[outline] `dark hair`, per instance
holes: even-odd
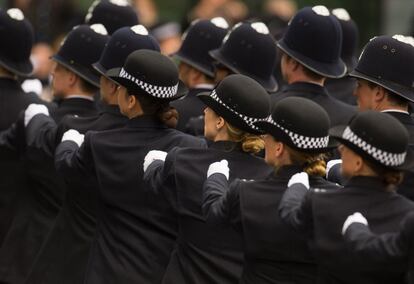
[[[159,121],[164,121],[163,118],[163,114],[170,109],[169,102],[152,96],[143,91],[135,91],[127,90],[128,94],[134,96],[138,99],[142,109],[145,115],[153,115],[159,118],[161,120]]]
[[[79,76],[78,75],[80,84],[80,89],[85,92],[91,94],[93,94],[99,91],[99,88],[90,83],[81,77]]]
[[[389,101],[391,105],[401,107],[408,107],[409,104],[408,100],[401,96],[400,96],[393,92],[387,89],[386,89],[379,85],[370,81],[367,81],[369,87],[372,89],[379,86],[379,87],[383,88],[387,95]]]
[[[311,70],[298,61],[296,60],[286,53],[284,53],[287,57],[289,60],[293,60],[292,59],[298,62],[302,67],[304,74],[312,80],[317,81],[319,81],[325,78],[325,77]]]

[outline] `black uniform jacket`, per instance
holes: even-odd
[[[5,235],[8,230],[15,212],[15,201],[18,195],[20,195],[22,190],[27,187],[25,176],[24,165],[18,152],[14,149],[17,142],[8,140],[6,136],[0,139],[0,170],[2,177],[0,180],[0,245]],[[45,103],[34,94],[28,94],[23,91],[20,85],[16,80],[4,78],[0,78],[0,132],[8,129],[19,118],[19,113],[25,109],[31,103],[41,104]]]
[[[32,135],[26,132],[26,137],[23,136],[26,141],[23,157],[24,159],[27,182],[30,185],[25,192],[19,196],[16,206],[16,214],[5,237],[2,247],[0,249],[0,282],[9,283],[21,283],[27,275],[47,235],[62,205],[65,192],[65,185],[63,179],[57,174],[55,170],[53,157],[42,148],[32,144]],[[96,110],[93,101],[80,98],[72,98],[62,101],[57,110],[50,112],[51,116],[55,118],[56,123],[59,123],[58,119],[67,114],[78,115],[96,115]],[[37,120],[35,116],[33,123]]]
[[[206,107],[204,103],[196,96],[198,93],[211,91],[213,89],[203,88],[195,88],[189,90],[188,94],[184,98],[171,102],[171,106],[177,109],[179,116],[178,123],[176,128],[181,131],[194,135],[194,130],[191,131],[187,126],[188,123],[191,118],[195,118],[203,116],[205,107]]]
[[[357,105],[357,101],[356,96],[353,95],[355,88],[356,90],[357,84],[357,80],[352,77],[347,76],[337,79],[327,79],[325,83],[325,87],[326,87],[328,93],[334,98],[351,105]]]
[[[204,283],[218,283],[222,284],[231,283],[237,283],[242,271],[243,259],[242,240],[239,234],[229,226],[217,226],[206,223],[202,211],[202,189],[208,168],[211,163],[224,159],[228,160],[230,171],[230,180],[237,178],[243,178],[250,179],[263,178],[271,174],[272,169],[265,164],[264,160],[253,155],[243,152],[239,144],[227,141],[214,142],[208,149],[175,149],[168,154],[165,163],[157,161],[150,166],[145,174],[145,180],[149,182],[152,188],[163,192],[170,201],[178,214],[178,222],[179,230],[176,248],[173,253],[164,278],[163,283],[187,283],[191,284]]]
[[[390,266],[407,267],[407,263],[409,268],[408,279],[408,283],[414,283],[414,227],[414,214],[409,214],[405,221],[402,223],[401,230],[397,233],[390,233],[379,235],[372,233],[368,226],[360,223],[354,223],[349,226],[344,236],[350,249],[356,254],[356,258],[362,263],[367,262],[378,265],[378,270],[385,266],[390,267]]]
[[[284,86],[281,91],[271,95],[272,102],[276,102],[284,98],[293,96],[297,97],[301,97],[309,99],[317,103],[322,107],[323,107],[328,114],[331,122],[331,126],[346,125],[354,114],[356,113],[356,108],[340,101],[334,98],[327,92],[326,88],[319,85],[305,82],[297,82],[292,84]]]
[[[96,178],[99,186],[99,202],[97,231],[92,248],[86,273],[85,283],[159,283],[164,273],[175,242],[176,234],[175,219],[171,209],[164,197],[153,194],[144,183],[142,179],[144,158],[149,151],[155,149],[168,151],[175,147],[205,147],[205,141],[185,134],[173,129],[169,129],[154,117],[150,116],[139,116],[128,121],[126,127],[114,130],[87,133],[83,144],[79,149],[73,141],[65,141],[56,148],[55,160],[57,169],[67,180],[82,181],[83,177],[91,175]]]
[[[97,196],[98,186],[95,176],[83,176],[81,183],[71,179],[66,180],[66,192],[62,207],[40,251],[25,283],[69,283],[82,283],[84,277],[96,226],[96,218],[98,203]],[[37,140],[35,144],[45,148],[45,150],[54,153],[55,148],[54,141],[60,141],[63,132],[68,129],[76,129],[81,133],[85,133],[90,130],[100,131],[124,127],[128,119],[121,114],[117,105],[109,105],[101,104],[102,110],[99,115],[91,117],[82,117],[66,116],[59,126],[53,126],[54,122],[51,118],[38,115],[28,126],[26,130],[32,134],[38,133],[33,140]],[[46,146],[51,145],[51,150]]]
[[[315,283],[317,270],[314,259],[308,248],[306,236],[298,234],[280,220],[277,212],[280,201],[287,187],[287,183],[292,175],[303,170],[300,166],[291,166],[281,167],[275,174],[264,180],[255,180],[251,181],[237,180],[229,185],[224,175],[214,174],[204,183],[203,204],[203,210],[208,223],[231,223],[236,229],[240,228],[243,234],[245,255],[243,275],[241,283]],[[330,183],[320,177],[310,177],[310,183],[312,187],[335,189],[339,187]]]
[[[300,232],[311,233],[312,246],[315,251],[315,255],[319,268],[318,283],[400,283],[404,275],[404,268],[395,269],[385,267],[381,271],[367,263],[363,265],[355,265],[356,261],[351,252],[346,246],[341,233],[343,223],[347,217],[355,212],[361,212],[367,219],[373,232],[379,234],[390,232],[398,232],[399,224],[408,213],[414,211],[414,203],[402,196],[394,192],[387,192],[385,184],[379,178],[358,176],[350,179],[343,189],[332,191],[317,189],[308,192],[302,184],[295,184],[288,189],[282,199],[279,209],[280,216],[286,223]]]

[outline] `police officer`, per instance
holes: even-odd
[[[105,74],[120,85],[118,92],[118,102],[121,112],[130,119],[125,128],[96,132],[88,132],[82,146],[83,136],[73,129],[66,132],[56,151],[55,160],[59,172],[67,179],[76,179],[82,176],[91,176],[97,179],[99,186],[99,206],[97,235],[94,240],[84,283],[159,283],[164,273],[175,239],[175,234],[170,207],[164,199],[153,195],[143,183],[141,169],[137,172],[137,165],[142,164],[146,153],[153,148],[167,151],[177,146],[205,147],[204,141],[167,127],[159,118],[168,107],[168,102],[185,95],[186,89],[179,80],[177,66],[168,58],[153,50],[138,50],[130,54],[122,68],[111,69]]]
[[[341,52],[341,57],[346,65],[347,70],[347,74],[354,70],[358,62],[357,55],[359,37],[359,33],[357,25],[350,16],[347,10],[343,8],[332,9],[332,14],[337,18],[341,26],[343,38]],[[325,85],[328,91],[334,98],[351,105],[356,105],[356,99],[353,93],[357,85],[355,78],[349,76],[345,76],[337,79],[332,79],[328,78]]]
[[[409,38],[399,35],[393,36],[381,36],[373,38],[364,48],[357,66],[350,76],[357,78],[358,85],[355,91],[359,110],[373,110],[383,112],[394,117],[398,120],[405,126],[409,133],[409,141],[410,147],[414,147],[414,119],[410,116],[409,109],[409,103],[414,101],[414,89],[413,85],[414,71],[414,41]],[[399,188],[399,192],[414,201],[414,174],[406,172],[404,181]]]
[[[343,162],[342,171],[349,179],[344,188],[339,190],[329,191],[322,189],[308,190],[306,174],[302,173],[293,176],[290,182],[291,186],[285,193],[279,208],[280,217],[290,226],[303,234],[308,233],[319,266],[318,281],[322,283],[402,283],[405,271],[403,267],[396,269],[376,269],[367,262],[357,266],[353,254],[348,248],[341,234],[342,225],[347,216],[355,212],[361,212],[366,216],[370,223],[372,230],[378,233],[390,233],[399,231],[399,224],[409,212],[414,211],[414,203],[395,192],[397,185],[402,181],[402,171],[411,167],[414,163],[412,151],[408,147],[408,133],[402,124],[394,118],[386,114],[372,111],[368,111],[357,114],[348,125],[334,127],[331,131],[332,136],[341,143],[340,150]]]
[[[179,114],[177,129],[195,135],[203,133],[203,129],[189,129],[186,126],[190,118],[203,115],[204,105],[196,95],[201,92],[210,91],[214,88],[214,70],[213,59],[208,52],[219,47],[223,39],[227,32],[228,24],[223,18],[216,18],[209,20],[198,20],[194,21],[185,33],[183,37],[183,42],[179,51],[173,56],[179,60],[179,70],[180,78],[186,85],[189,89],[187,96],[182,99],[173,102],[172,106],[176,108]]]
[[[138,15],[134,8],[128,0],[95,0],[91,5],[85,18],[85,24],[90,25],[96,24],[100,24],[104,25],[110,36],[116,31],[121,28],[126,27],[131,27],[139,24]]]
[[[63,206],[43,246],[41,251],[38,255],[29,275],[25,283],[81,283],[84,278],[91,245],[95,233],[97,209],[98,205],[97,194],[98,186],[95,179],[87,176],[74,180],[66,180],[67,190]],[[59,126],[54,126],[49,117],[42,115],[33,117],[25,131],[36,135],[36,145],[46,147],[53,144],[53,154],[55,147],[54,142],[61,139],[63,130],[75,129],[82,133],[92,130],[99,131],[120,128],[126,125],[127,118],[120,113],[117,100],[117,85],[105,75],[108,70],[122,67],[128,55],[134,51],[141,49],[160,50],[158,44],[155,40],[141,24],[130,28],[126,27],[120,29],[113,34],[105,48],[99,61],[93,65],[101,75],[101,92],[103,103],[103,108],[99,115],[87,118],[70,116],[65,117]],[[51,135],[43,135],[47,132],[54,134],[53,141],[48,141]],[[68,250],[69,247],[76,247],[76,249]]]
[[[177,245],[173,252],[162,283],[236,283],[241,276],[243,260],[242,242],[240,236],[231,228],[227,226],[215,226],[206,223],[202,211],[202,187],[208,167],[212,162],[223,159],[227,160],[230,170],[225,165],[224,174],[231,180],[238,178],[254,179],[267,177],[272,171],[262,159],[252,155],[262,149],[264,143],[258,135],[258,130],[252,123],[267,117],[270,111],[269,98],[267,92],[259,84],[249,77],[237,74],[229,76],[222,80],[212,92],[205,92],[198,95],[207,106],[205,113],[205,137],[213,142],[208,149],[185,148],[172,150],[168,154],[157,151],[148,152],[144,165],[144,178],[155,192],[159,192],[167,198],[175,209],[178,223],[178,232]],[[217,171],[221,171],[223,166],[219,163],[208,171],[208,176]]]
[[[207,222],[222,224],[230,224],[237,230],[242,232],[245,256],[241,283],[315,283],[317,272],[315,261],[307,246],[306,237],[298,235],[281,221],[277,216],[277,208],[291,176],[298,171],[306,171],[310,176],[310,183],[312,187],[336,189],[337,186],[328,182],[323,178],[325,174],[325,163],[321,154],[335,145],[329,138],[329,119],[327,114],[319,105],[307,99],[291,97],[281,100],[274,106],[272,114],[267,121],[255,123],[259,128],[267,134],[265,138],[266,162],[275,169],[274,174],[267,179],[247,181],[237,180],[229,185],[224,173],[211,175],[203,185],[203,211]],[[228,171],[228,167],[223,168]]]
[[[13,9],[7,10],[0,9],[0,35],[3,39],[0,47],[0,131],[6,130],[17,120],[19,113],[27,107],[30,103],[41,103],[41,101],[36,95],[24,93],[17,79],[19,77],[26,77],[30,75],[33,69],[30,56],[34,38],[32,26],[19,9]],[[5,178],[0,179],[0,245],[2,242],[3,238],[9,227],[11,219],[13,215],[15,198],[26,185],[25,181],[23,164],[19,160],[19,156],[7,147],[1,146],[0,151],[1,160],[0,163],[0,170]],[[0,144],[14,148],[17,141],[9,140],[2,140]]]
[[[39,250],[61,207],[65,190],[64,182],[56,173],[53,159],[50,154],[37,147],[30,147],[34,142],[27,140],[24,151],[24,156],[30,189],[19,197],[16,213],[12,224],[7,234],[3,245],[0,250],[0,281],[7,283],[21,282],[27,275],[36,255]],[[53,90],[61,95],[62,100],[56,110],[50,112],[51,117],[58,123],[65,114],[76,114],[80,116],[95,115],[97,114],[93,100],[93,95],[99,86],[99,77],[92,68],[92,64],[98,60],[108,38],[103,25],[96,25],[88,26],[84,25],[76,28],[70,32],[58,52],[53,58],[56,63],[53,73]],[[42,113],[47,115],[49,113],[46,107],[37,105],[32,105],[25,111],[24,124],[27,125],[35,114]],[[26,132],[26,139],[36,136]]]
[[[325,6],[315,6],[302,8],[292,19],[284,36],[277,44],[278,48],[282,52],[281,67],[282,75],[287,84],[281,91],[272,95],[272,101],[277,101],[286,97],[295,96],[305,97],[314,101],[323,107],[328,114],[332,125],[346,124],[356,111],[353,107],[341,102],[329,95],[324,85],[327,78],[342,78],[346,73],[346,66],[340,57],[342,41],[342,33],[340,25],[336,17],[333,16]]]

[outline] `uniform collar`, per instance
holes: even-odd
[[[408,112],[397,111],[391,110],[385,110],[387,111],[383,111],[383,112],[388,114],[399,120],[401,123],[406,124],[412,124],[414,123],[413,119],[409,114]]]
[[[395,109],[386,109],[388,110],[384,110],[380,112],[387,113],[397,113],[409,115],[409,112],[408,111],[404,111]]]
[[[297,82],[283,86],[283,91],[286,92],[292,91],[299,92],[303,92],[306,97],[307,94],[311,94],[313,95],[317,94],[328,95],[326,88],[320,85],[308,82]]]
[[[351,178],[345,183],[345,189],[348,188],[360,188],[365,190],[386,191],[386,186],[384,182],[379,178],[378,177],[360,176],[355,176]]]
[[[281,177],[290,179],[291,176],[297,173],[299,173],[303,171],[303,167],[298,165],[286,165],[281,167],[276,171],[275,175],[278,179],[279,178]]]
[[[221,150],[228,152],[235,151],[241,151],[242,149],[241,144],[236,142],[230,141],[215,141],[217,142],[213,142],[209,147],[209,148]]]
[[[76,98],[79,99],[83,99],[87,100],[94,101],[93,97],[88,96],[84,95],[80,95],[72,94],[74,95],[69,95],[64,98],[64,100],[72,99]]]
[[[157,117],[150,115],[144,115],[136,117],[129,119],[129,120],[127,124],[129,128],[167,128],[167,126],[160,121]]]
[[[194,89],[201,89],[208,90],[212,90],[214,89],[214,85],[213,84],[209,84],[205,83],[206,84],[199,84],[195,86],[194,85]]]

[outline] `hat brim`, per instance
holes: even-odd
[[[104,67],[102,65],[100,62],[95,62],[97,63],[92,64],[92,67],[102,76],[106,77],[106,74],[108,70]]]
[[[222,117],[231,125],[249,133],[259,135],[264,133],[259,130],[248,124],[237,115],[216,101],[211,97],[211,92],[201,92],[196,95],[206,106],[210,108],[218,115]]]
[[[322,76],[329,78],[340,78],[346,75],[347,71],[346,64],[339,58],[337,62],[329,63],[325,63],[316,61],[297,52],[289,48],[286,44],[283,39],[276,43],[278,48],[279,48],[288,55],[296,60],[312,71]]]
[[[86,68],[88,67],[81,66],[78,64],[72,64],[69,62],[64,58],[57,54],[53,56],[52,55],[52,59],[70,70],[91,84],[98,88],[100,87],[100,75],[96,72],[94,70],[91,64],[91,68]]]
[[[388,90],[410,101],[410,102],[414,102],[414,89],[405,87],[403,86],[386,80],[380,79],[367,75],[356,70],[353,70],[349,75],[349,76],[366,80],[379,85]]]
[[[215,73],[214,70],[209,70],[209,68],[203,64],[201,64],[186,56],[186,55],[179,52],[176,53],[171,55],[172,57],[176,58],[181,61],[191,66],[210,77],[213,78],[215,77]]]
[[[253,74],[250,73],[236,67],[224,57],[220,50],[221,49],[216,49],[209,52],[210,56],[225,66],[234,73],[239,74],[245,75],[257,81],[266,91],[271,92],[276,92],[278,89],[278,83],[276,78],[273,73],[267,80],[266,80],[259,78]]]
[[[33,65],[29,58],[27,61],[19,62],[14,62],[4,57],[0,56],[0,65],[14,74],[15,74],[21,77],[29,77],[32,75],[33,71]]]
[[[105,76],[113,81],[117,84],[122,86],[129,90],[134,91],[143,92],[148,94],[151,95],[141,88],[134,83],[127,79],[120,77],[119,76],[120,72],[122,68],[114,68],[107,71],[104,76]],[[176,100],[184,96],[188,93],[188,89],[185,85],[181,80],[180,81],[179,79],[177,92],[175,96],[168,98],[158,98],[157,96],[158,99],[171,101]]]
[[[322,148],[305,149],[297,147],[292,141],[288,135],[282,130],[274,125],[266,121],[259,121],[261,122],[256,122],[255,125],[264,133],[269,134],[275,138],[275,139],[287,144],[289,146],[299,151],[305,152],[308,153],[324,153],[329,152],[333,150],[338,147],[338,142],[333,139],[329,136],[329,141],[327,146]]]
[[[344,145],[351,149],[351,150],[365,158],[371,162],[393,170],[398,170],[414,172],[414,151],[410,148],[407,149],[407,154],[405,160],[403,164],[399,166],[387,166],[381,163],[366,152],[359,147],[353,143],[343,138],[342,139],[342,135],[347,126],[345,125],[336,126],[331,128],[329,132],[331,137],[339,143]]]

